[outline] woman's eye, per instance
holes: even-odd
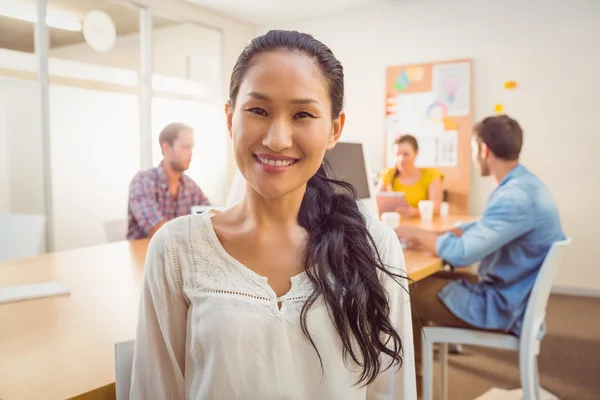
[[[250,108],[246,109],[246,111],[257,115],[264,116],[268,116],[267,112],[263,109],[256,107],[252,108]]]
[[[301,118],[314,118],[314,115],[311,114],[305,111],[303,111],[296,113],[294,116],[294,118],[298,119]]]

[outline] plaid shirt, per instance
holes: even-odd
[[[131,240],[149,237],[152,228],[163,219],[167,221],[181,216],[190,214],[192,206],[201,205],[210,205],[209,201],[198,186],[190,177],[183,175],[180,181],[177,196],[173,196],[169,191],[168,180],[162,162],[158,167],[145,171],[139,172],[132,180],[129,191],[128,220],[128,228],[127,239]]]

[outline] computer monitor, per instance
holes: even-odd
[[[366,214],[376,217],[378,217],[377,207],[374,194],[374,186],[371,180],[365,152],[361,143],[355,142],[338,142],[334,148],[326,153],[325,158],[328,162],[331,168],[331,178],[342,180],[351,184],[356,188],[361,207]]]

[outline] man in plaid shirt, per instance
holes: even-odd
[[[192,206],[201,205],[210,205],[209,201],[195,182],[183,173],[188,169],[191,162],[194,144],[195,146],[193,128],[181,123],[171,123],[162,130],[159,136],[159,141],[163,156],[163,160],[158,167],[145,171],[140,172],[132,179],[129,192],[128,219],[128,228],[127,239],[131,240],[150,237],[166,222],[177,217],[190,214]]]

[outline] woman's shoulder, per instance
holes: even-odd
[[[182,216],[169,221],[161,227],[151,239],[148,249],[145,269],[149,269],[149,275],[165,278],[165,276],[183,293],[185,288],[194,286],[196,269],[202,266],[213,265],[214,256],[219,253],[209,230],[212,229],[209,213]]]
[[[191,214],[178,217],[167,222],[164,226],[166,230],[164,234],[168,235],[170,239],[176,239],[173,245],[180,245],[179,239],[185,238],[189,237],[189,233],[194,229],[192,225],[202,224],[202,214]]]
[[[367,226],[376,247],[376,251],[382,259],[386,268],[395,273],[406,276],[406,270],[403,252],[398,236],[394,230],[377,219],[370,216],[367,220]],[[395,290],[400,287],[395,280],[391,279],[389,275],[380,270],[377,273],[381,283],[386,282],[387,286],[395,288],[391,290]]]
[[[435,168],[421,168],[422,178],[424,180],[428,182],[429,183],[435,179],[443,177],[443,174],[439,169]]]
[[[385,184],[389,184],[392,180],[394,176],[396,171],[396,170],[395,166],[391,168],[384,168],[380,174],[380,178],[382,179]]]
[[[156,241],[170,253],[168,255],[171,262],[176,263],[184,267],[192,262],[195,254],[206,254],[215,250],[214,242],[210,235],[210,216],[208,212],[181,216],[167,222],[153,237],[151,243]]]
[[[398,240],[397,236],[394,230],[376,218],[371,216],[367,216],[366,219],[367,228],[377,248],[380,253],[387,247],[392,240]]]
[[[380,175],[383,176],[393,176],[393,173],[394,175],[396,168],[394,167],[390,167],[392,168],[385,168],[381,171]]]

